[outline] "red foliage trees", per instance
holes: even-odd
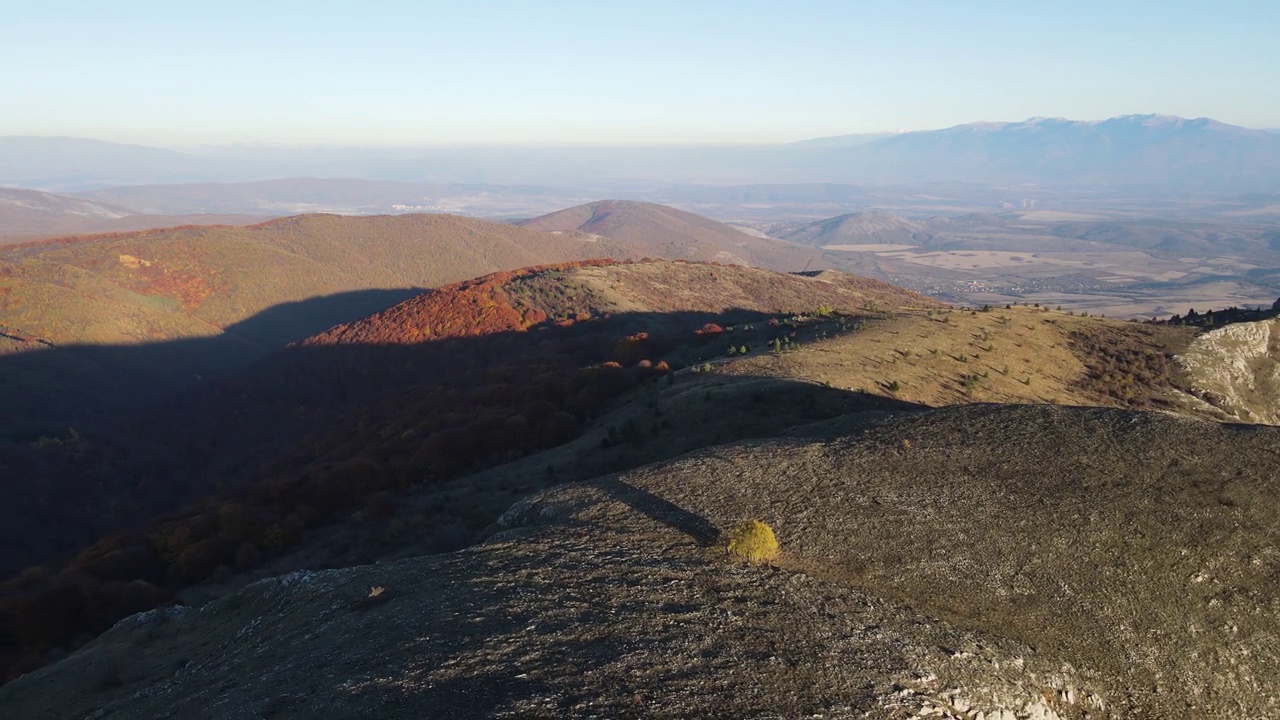
[[[713,323],[705,323],[702,328],[694,331],[694,334],[700,338],[709,340],[719,337],[724,331],[720,325]]]

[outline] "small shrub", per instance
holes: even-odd
[[[765,562],[775,557],[779,551],[779,546],[774,533],[769,525],[759,520],[753,519],[742,522],[729,531],[726,538],[726,550],[730,556],[753,563]]]

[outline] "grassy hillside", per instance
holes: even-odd
[[[371,217],[298,216],[247,227],[189,227],[107,236],[77,237],[4,248],[0,254],[4,274],[2,318],[6,328],[61,344],[76,342],[136,342],[212,333],[276,305],[337,293],[375,288],[431,287],[499,269],[625,253],[617,244],[584,241],[580,236],[554,236],[496,223],[439,214]],[[283,334],[254,340],[276,345],[306,336]],[[206,326],[201,334],[195,323]]]

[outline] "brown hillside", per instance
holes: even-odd
[[[555,236],[502,224],[446,215],[354,217],[315,215],[281,219],[247,227],[185,227],[143,232],[68,238],[0,248],[1,289],[0,323],[23,334],[40,337],[59,345],[77,342],[122,343],[211,334],[276,305],[357,290],[435,286],[502,269],[588,258],[633,255],[617,244],[571,235]],[[276,345],[303,337],[281,334],[256,340]]]
[[[524,330],[545,320],[575,320],[615,313],[725,313],[737,310],[761,313],[802,313],[821,306],[849,311],[938,308],[942,305],[924,296],[882,282],[836,272],[808,275],[779,273],[741,266],[662,261],[627,262],[589,261],[497,273],[431,291],[355,322],[337,326],[306,340],[303,344],[370,343],[419,343],[435,340]]]
[[[776,240],[746,234],[728,225],[691,213],[652,203],[615,200],[603,200],[524,221],[520,226],[551,232],[581,232],[622,241],[652,257],[741,264],[783,271],[816,270],[833,267],[822,258],[821,252]]]

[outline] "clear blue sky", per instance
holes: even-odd
[[[1017,120],[1039,115],[1091,119],[1150,112],[1209,117],[1254,127],[1280,127],[1280,2],[1095,0],[999,2],[695,2],[635,1],[270,2],[0,0],[0,134],[70,135],[160,145],[238,142],[354,144],[424,144],[773,142],[844,133],[943,127],[978,120]]]

